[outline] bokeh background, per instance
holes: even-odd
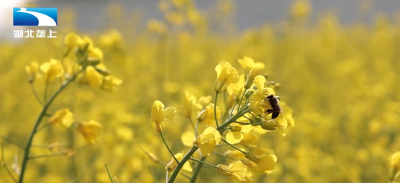
[[[24,152],[16,144],[25,144],[41,108],[31,91],[24,68],[33,60],[42,63],[54,58],[60,59],[64,50],[63,37],[71,31],[91,37],[104,54],[104,62],[116,77],[123,78],[123,84],[112,93],[76,83],[66,90],[50,109],[52,113],[61,108],[69,107],[78,122],[94,119],[103,124],[103,131],[96,144],[89,146],[74,128],[66,129],[56,126],[44,129],[35,137],[34,144],[45,145],[56,143],[64,144],[60,149],[82,148],[73,156],[61,156],[31,160],[28,167],[26,182],[82,182],[109,182],[104,163],[123,182],[164,182],[165,170],[146,156],[142,149],[157,155],[162,163],[170,162],[170,156],[150,121],[150,112],[153,101],[157,99],[179,110],[175,120],[165,123],[164,135],[174,152],[186,151],[190,148],[183,145],[181,135],[192,128],[182,114],[181,108],[187,91],[198,97],[213,95],[213,86],[216,76],[214,68],[222,59],[228,61],[244,74],[237,60],[246,56],[266,65],[262,72],[268,73],[269,79],[281,83],[277,93],[293,110],[295,126],[287,130],[285,138],[276,132],[259,134],[257,146],[273,150],[278,158],[277,166],[273,174],[253,177],[255,182],[387,182],[389,173],[388,159],[390,155],[399,150],[400,138],[398,134],[400,115],[400,56],[398,51],[400,44],[400,1],[385,0],[377,1],[294,1],[290,0],[274,1],[191,1],[187,0],[166,1],[56,1],[44,0],[36,2],[1,1],[0,84],[0,135],[12,141],[3,140],[5,163],[18,169]],[[13,39],[12,8],[24,6],[58,7],[57,39]],[[203,168],[198,182],[229,182],[230,179],[210,169]],[[229,158],[212,155],[206,161],[215,164],[232,162]],[[33,148],[31,155],[49,154],[59,150],[45,148]],[[4,170],[0,168],[0,182],[7,183],[11,181]],[[38,93],[42,95],[44,88],[43,79],[35,82]],[[49,87],[49,91],[55,91],[58,86],[54,84]],[[222,154],[230,148],[225,147],[217,150]],[[185,177],[179,177],[178,182],[186,182]],[[196,116],[198,111],[194,110],[192,118]]]

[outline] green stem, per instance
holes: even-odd
[[[243,153],[244,154],[245,154],[247,153],[242,150],[238,148],[232,144],[231,144],[224,139],[221,139],[221,140],[230,146],[239,151]]]
[[[243,98],[247,90],[248,89],[245,89],[241,98],[238,106],[238,110],[240,110],[240,107],[242,103]]]
[[[106,169],[111,182],[112,183],[114,183],[112,179],[111,175],[107,166],[107,164],[105,164]]]
[[[199,147],[193,146],[192,146],[191,150],[188,152],[178,164],[174,171],[173,172],[168,182],[169,183],[175,182],[174,181],[175,179],[178,174],[186,161],[190,159],[191,156],[195,153],[198,148]],[[226,122],[221,125],[222,126],[217,127],[217,130],[220,131],[224,130],[229,124],[235,121],[241,116],[245,114],[251,110],[246,106],[243,109],[242,107],[242,111],[240,111],[232,117]],[[198,171],[200,171],[200,169],[198,166],[196,169],[196,173]],[[205,158],[204,156],[202,159]]]
[[[218,128],[219,126],[217,118],[217,114],[216,110],[217,104],[218,92],[216,92],[214,106],[214,114],[216,125]]]
[[[35,88],[33,83],[30,83],[31,88],[34,95],[37,101],[43,106],[44,106],[44,104],[40,99]]]
[[[210,167],[215,168],[219,168],[217,166],[204,162],[204,160],[199,160],[192,158],[190,158],[190,160],[195,161],[199,163],[204,164]]]
[[[191,150],[184,156],[180,163],[179,162],[177,166],[170,177],[168,181],[168,183],[173,183],[178,174],[186,161],[190,159],[191,156],[195,153],[198,148],[199,147],[193,146],[192,146]]]
[[[196,124],[195,131],[195,136],[197,140],[198,135],[198,131],[199,119]]]
[[[188,119],[190,123],[194,130],[195,130],[195,127],[191,118],[189,116]]]
[[[44,103],[47,103],[47,94],[48,86],[48,82],[46,82],[44,94]]]
[[[6,164],[4,159],[4,155],[3,144],[2,142],[0,143],[1,149],[1,157],[0,164],[2,164],[2,165],[6,170],[9,175],[13,180],[15,183],[17,183],[17,179],[12,175],[12,173]]]
[[[203,163],[199,163],[196,168],[194,173],[191,179],[190,178],[190,183],[195,183],[198,176],[200,172],[201,167],[202,169]],[[204,162],[206,158],[206,156],[205,156],[201,158],[200,161]]]
[[[159,132],[160,135],[163,141],[169,152],[176,162],[179,163],[179,162],[176,158],[167,144],[162,134],[162,132]]]
[[[49,100],[44,106],[37,120],[36,121],[29,138],[24,150],[24,155],[21,168],[21,172],[19,178],[19,183],[23,183],[24,176],[28,161],[29,161],[29,154],[34,136],[36,132],[36,131],[40,124],[44,116],[46,116],[48,108],[49,108],[52,103],[61,92],[74,80],[80,72],[74,74],[72,78],[69,80],[56,91],[56,92]],[[84,67],[82,70],[83,70],[86,68]]]

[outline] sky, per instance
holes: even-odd
[[[162,16],[157,7],[158,0],[36,0],[38,7],[56,7],[61,11],[67,8],[73,8],[76,13],[76,25],[79,30],[84,31],[98,30],[104,27],[106,17],[109,5],[115,3],[123,3],[125,12],[136,12],[140,11],[144,20],[152,18],[162,19]],[[340,22],[347,24],[355,22],[372,22],[374,15],[381,13],[386,13],[389,17],[393,17],[400,12],[400,0],[310,0],[313,8],[312,21],[326,12],[335,12],[339,17]],[[236,7],[236,11],[234,15],[234,20],[240,30],[244,30],[248,28],[259,26],[266,23],[275,23],[287,17],[289,7],[293,0],[233,0]],[[7,35],[12,34],[12,7],[22,7],[27,0],[0,0],[0,37]],[[212,9],[215,4],[215,0],[196,0],[196,6],[205,11]],[[360,9],[362,2],[372,2],[368,12],[361,16]]]

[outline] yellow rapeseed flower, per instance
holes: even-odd
[[[101,49],[97,47],[93,47],[93,48],[88,49],[88,60],[93,61],[98,61],[103,59],[103,53]]]
[[[67,47],[68,49],[72,49],[77,47],[83,44],[83,42],[82,38],[78,35],[72,32],[68,34],[67,34],[64,39],[64,43]]]
[[[109,90],[107,91],[112,91],[114,90],[116,86],[118,86],[122,84],[123,80],[120,79],[112,75],[108,75],[103,78],[102,89]]]
[[[152,123],[153,122],[154,122],[156,126],[156,130],[157,132],[161,132],[163,128],[162,126],[162,122],[165,120],[171,120],[173,119],[176,112],[176,110],[174,107],[170,107],[164,108],[165,107],[163,103],[161,101],[155,100],[153,103],[151,114]]]
[[[56,124],[60,124],[64,127],[66,128],[70,127],[73,122],[74,122],[74,118],[73,115],[68,108],[64,108],[66,109],[61,109],[57,111],[56,112],[53,116],[49,118],[49,123],[53,125]]]
[[[187,118],[191,119],[193,106],[194,105],[196,104],[196,97],[188,92],[185,92],[185,96],[182,106],[183,115]]]
[[[235,181],[246,181],[245,177],[247,172],[247,167],[240,161],[236,161],[230,164],[229,165],[229,166],[221,164],[217,165],[217,172],[229,176]]]
[[[236,144],[240,142],[243,138],[243,133],[247,133],[251,131],[254,127],[251,125],[242,125],[237,123],[233,123],[229,125],[231,127],[226,135],[226,140],[231,144]],[[249,123],[248,122],[248,120],[246,118],[242,117],[238,119],[238,121],[245,122]]]
[[[214,87],[214,91],[220,93],[220,92],[225,90],[228,84],[229,85],[231,83],[235,83],[239,81],[239,78],[237,70],[233,67],[232,67],[230,63],[225,61],[221,61],[215,68],[216,74],[217,72],[217,78]]]
[[[38,74],[39,66],[37,62],[33,61],[30,64],[25,67],[25,70],[28,76],[28,78],[29,82],[33,83],[35,79]]]
[[[171,173],[173,172],[173,171],[176,167],[178,165],[174,158],[172,157],[170,162],[169,162],[165,168],[166,169]],[[182,169],[187,171],[192,172],[192,168],[189,162],[185,162],[185,163],[182,168]],[[178,153],[174,155],[177,160],[180,161],[183,159],[183,153]]]
[[[85,139],[88,143],[92,143],[92,144],[96,142],[96,139],[100,133],[102,128],[102,125],[96,121],[95,120],[91,120],[88,122],[84,122],[79,124],[76,129]]]
[[[251,58],[246,56],[242,59],[238,59],[238,61],[242,67],[246,70],[249,70],[253,68],[262,69],[266,66],[262,63],[260,62],[256,62]]]
[[[214,126],[215,124],[214,108],[214,104],[210,103],[206,108],[206,109],[201,112],[198,116],[199,124],[205,123],[209,126]],[[219,108],[217,105],[216,110],[216,116],[218,120],[221,116],[221,113]]]
[[[81,82],[88,83],[91,87],[96,88],[100,88],[98,87],[102,86],[103,80],[103,75],[98,72],[93,66],[87,66],[86,69],[86,71],[84,75],[81,79]]]
[[[57,78],[62,77],[64,73],[64,70],[62,65],[60,61],[55,59],[51,59],[50,61],[43,63],[40,67],[41,71],[45,73],[46,78],[46,82],[48,83],[53,81]]]
[[[195,145],[200,148],[200,149],[202,156],[208,156],[212,151],[216,145],[218,145],[221,140],[221,136],[219,132],[213,127],[209,127],[205,129],[205,130],[194,142]]]

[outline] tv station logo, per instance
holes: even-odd
[[[21,8],[13,7],[13,26],[46,26],[50,27],[53,26],[57,26],[57,8]],[[25,30],[22,29],[18,30],[14,30],[14,38],[57,38],[53,35],[56,31],[49,30],[49,34],[47,35],[45,30]]]

